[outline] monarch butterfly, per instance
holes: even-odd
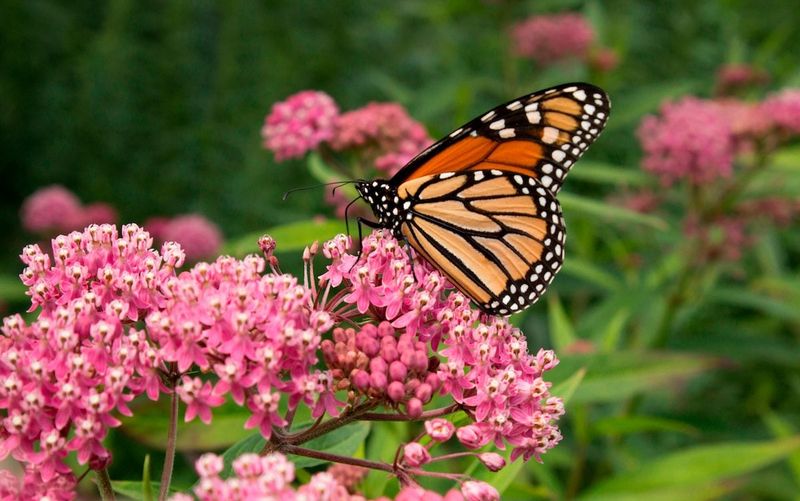
[[[499,106],[467,123],[419,154],[389,180],[357,181],[356,190],[371,207],[378,221],[359,220],[367,226],[388,229],[399,239],[407,242],[484,311],[489,314],[508,315],[522,310],[536,302],[562,266],[566,233],[560,205],[556,196],[569,170],[601,132],[608,118],[610,106],[607,94],[596,86],[583,83],[570,83],[531,93]]]

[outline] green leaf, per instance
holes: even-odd
[[[368,435],[370,430],[370,423],[365,421],[358,421],[325,434],[306,443],[302,444],[303,447],[328,453],[346,456],[352,456],[360,447]],[[294,462],[297,467],[304,468],[326,463],[326,461],[318,459],[299,456],[290,456],[290,459]]]
[[[767,426],[776,438],[786,439],[797,434],[797,427],[788,420],[775,413],[769,412],[764,416],[764,420]],[[800,451],[796,451],[791,454],[788,459],[788,463],[792,472],[793,479],[800,493]]]
[[[319,155],[315,153],[309,155],[307,164],[310,172],[314,177],[322,183],[330,183],[349,180],[347,178],[343,178],[342,175],[331,169],[329,165],[325,163]],[[349,184],[343,186],[339,189],[344,191],[349,198],[355,199],[358,195],[353,185]]]
[[[612,416],[602,419],[597,420],[593,423],[593,427],[596,433],[604,435],[621,435],[646,432],[672,432],[695,436],[700,434],[697,428],[680,421],[660,417],[639,415],[633,415],[631,416]]]
[[[597,343],[601,352],[606,353],[614,352],[619,345],[622,336],[623,330],[629,319],[630,313],[627,307],[623,307],[612,314],[607,320],[606,324],[597,326]]]
[[[695,447],[679,451],[645,464],[633,471],[625,472],[597,484],[578,499],[585,500],[610,499],[632,499],[636,496],[640,499],[667,499],[666,494],[674,495],[679,490],[690,497],[675,497],[671,499],[704,499],[708,497],[691,494],[696,488],[699,493],[717,487],[722,482],[738,476],[750,473],[783,459],[800,448],[800,435],[785,439],[759,442],[733,442]]]
[[[596,265],[585,259],[571,255],[564,263],[562,273],[590,283],[605,291],[613,291],[617,290],[621,287],[619,279],[601,267]]]
[[[797,308],[797,303],[784,301],[779,298],[774,298],[762,293],[757,293],[747,288],[730,286],[728,287],[718,287],[710,292],[707,297],[708,301],[754,309],[772,317],[779,318],[793,322],[800,322],[800,308]]]
[[[576,341],[575,330],[562,305],[556,294],[550,294],[548,297],[548,313],[550,332],[550,337],[554,347],[557,352],[565,349]]]
[[[143,464],[142,487],[142,496],[145,501],[153,501],[153,494],[151,477],[150,464],[150,455],[146,453]]]
[[[273,227],[261,232],[251,233],[226,243],[222,253],[237,256],[241,256],[259,252],[258,241],[261,236],[266,234],[274,238],[277,243],[276,252],[300,251],[315,241],[323,241],[328,240],[341,233],[345,233],[346,227],[344,221],[336,219],[313,219],[285,224]]]
[[[572,398],[572,403],[588,403],[621,401],[641,392],[649,391],[654,388],[678,384],[687,378],[707,370],[715,365],[715,360],[711,358],[687,354],[655,353],[628,351],[609,354],[573,355],[564,355],[560,357],[560,364],[551,371],[550,377],[554,384],[565,380],[581,368],[586,367],[588,371],[583,381],[577,388]]]
[[[147,487],[143,481],[114,480],[112,483],[113,490],[118,494],[137,501],[147,501],[152,499],[152,492],[160,492],[160,482],[152,482]],[[171,486],[168,493],[172,494],[183,491],[180,490]],[[146,497],[146,489],[150,489],[150,498]]]
[[[409,423],[401,422],[385,422],[377,421],[372,423],[373,433],[371,433],[367,441],[367,458],[392,463],[398,444],[402,443],[408,435]],[[391,477],[384,472],[371,469],[362,483],[363,493],[369,499],[374,499],[383,495],[387,484],[391,481]]]
[[[588,160],[582,160],[580,163],[580,168],[570,170],[570,178],[583,181],[607,184],[630,186],[648,186],[653,184],[653,178],[639,169]]]
[[[249,411],[230,402],[226,404],[215,409],[211,425],[207,425],[196,419],[188,423],[179,418],[176,447],[179,452],[216,450],[226,447],[249,435],[253,432],[244,429],[244,424],[250,415]],[[163,400],[156,403],[148,400],[138,401],[134,410],[135,417],[123,417],[121,431],[125,434],[150,447],[160,450],[165,448],[169,424],[168,419],[169,413],[168,402]]]
[[[7,302],[18,302],[26,300],[26,293],[27,288],[21,283],[19,278],[15,276],[0,275],[0,301]]]
[[[362,421],[358,421],[330,432],[304,443],[302,447],[332,454],[351,456],[356,452],[369,433],[370,423]],[[238,442],[228,449],[223,455],[225,466],[222,473],[223,478],[230,476],[232,469],[232,463],[236,458],[245,453],[260,453],[266,444],[266,440],[258,432],[253,434]],[[305,468],[325,463],[327,461],[290,454],[289,458],[297,468]]]
[[[550,392],[553,395],[560,397],[565,405],[567,404],[586,375],[586,368],[581,368],[566,380],[554,386]]]
[[[655,229],[662,230],[666,229],[669,225],[663,219],[652,215],[640,213],[606,203],[600,202],[590,198],[568,193],[560,192],[559,199],[564,210],[577,212],[590,217],[617,223],[629,223],[647,226]]]
[[[695,82],[686,80],[682,81],[672,80],[668,82],[640,86],[634,91],[611,96],[612,100],[613,112],[606,128],[609,131],[630,126],[639,121],[643,115],[656,111],[663,102],[687,94],[697,86]]]

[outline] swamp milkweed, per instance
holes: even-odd
[[[405,240],[484,311],[490,314],[507,315],[523,310],[537,301],[562,266],[566,233],[560,205],[556,197],[569,170],[598,136],[607,122],[610,106],[607,94],[596,86],[583,83],[570,83],[535,92],[505,103],[472,120],[419,154],[389,180],[358,181],[355,188],[373,210],[378,222],[359,220],[370,227],[389,229],[398,239]]]

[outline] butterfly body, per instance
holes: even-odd
[[[562,266],[566,235],[561,209],[556,196],[570,168],[602,130],[609,112],[608,98],[602,90],[588,84],[567,84],[524,96],[496,108],[460,127],[413,159],[391,179],[359,182],[355,188],[371,207],[378,221],[369,225],[388,229],[399,239],[405,240],[483,310],[491,314],[508,315],[524,309],[537,301]]]

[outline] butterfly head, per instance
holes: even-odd
[[[390,184],[383,180],[376,180],[374,181],[364,181],[356,183],[356,189],[361,196],[370,206],[378,220],[378,224],[382,227],[392,230],[396,235],[400,233],[399,228],[402,223],[403,219],[404,210],[396,189]]]

